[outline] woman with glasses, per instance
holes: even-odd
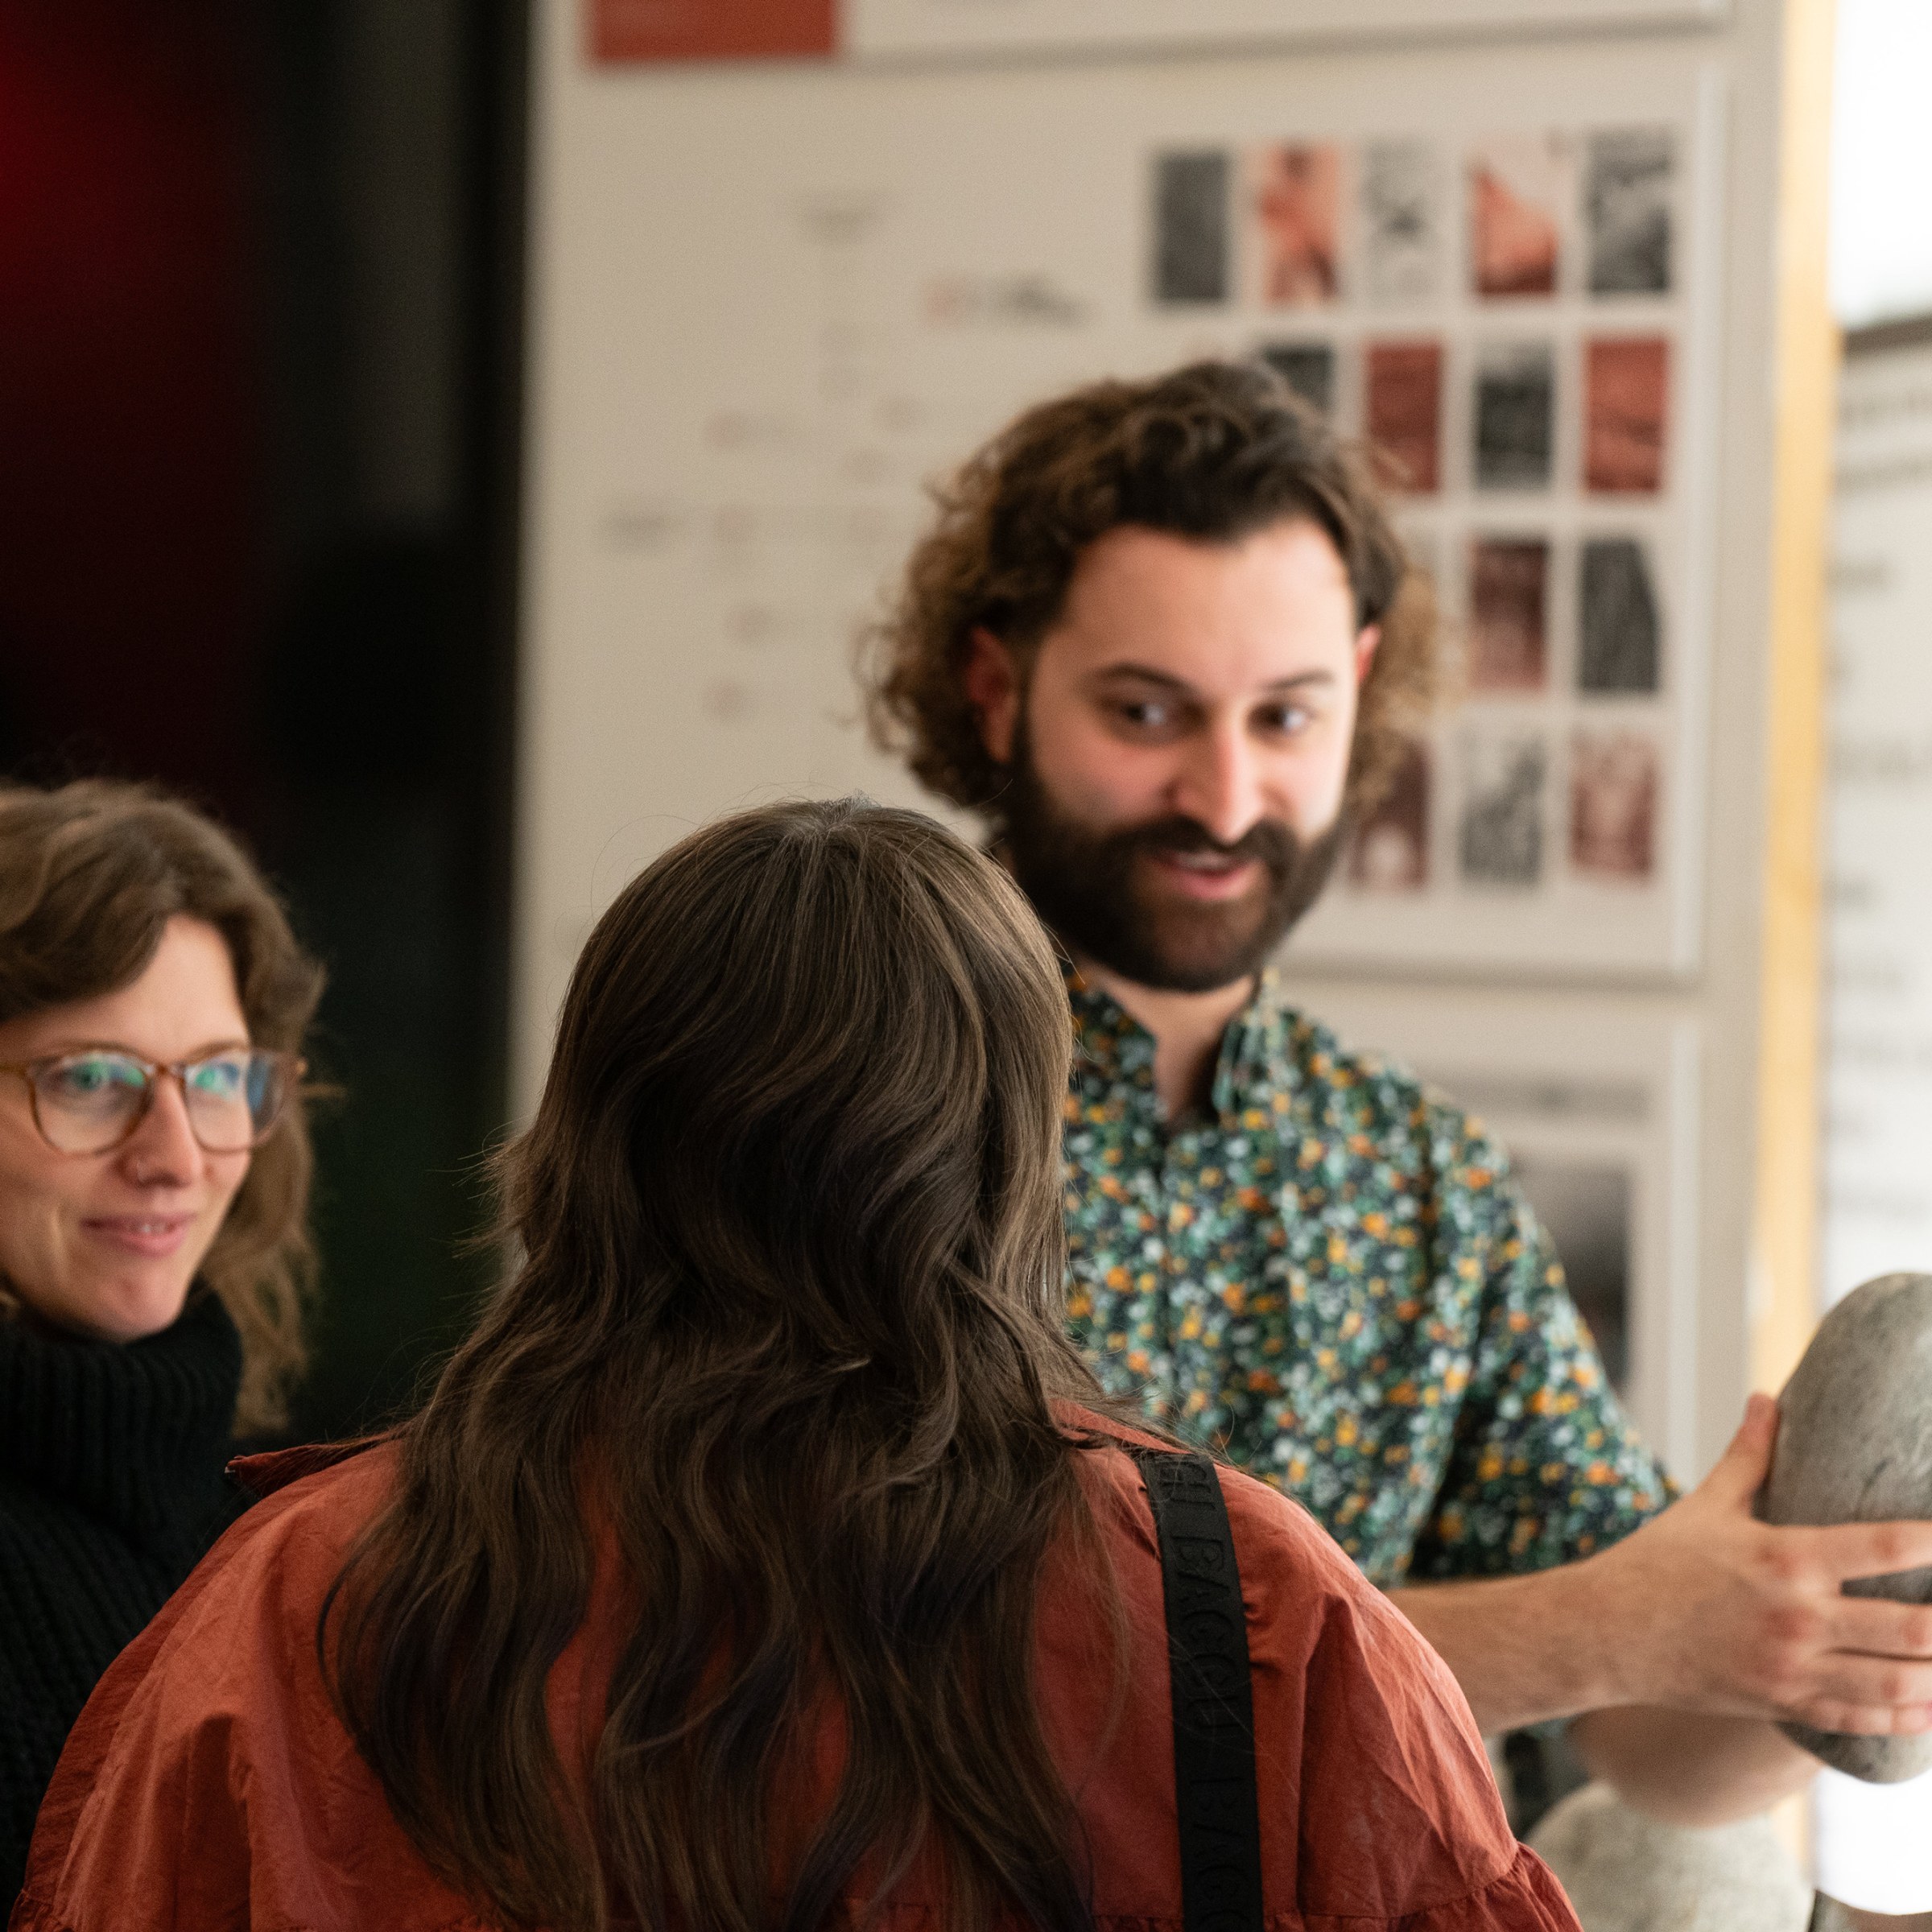
[[[693,834],[635,880],[597,926],[573,975],[541,1104],[501,1170],[515,1270],[415,1420],[386,1441],[266,1457],[245,1473],[266,1495],[113,1667],[75,1728],[43,1810],[14,1932],[177,1932],[243,1926],[332,1932],[605,1931],[817,1932],[822,1928],[1242,1932],[1303,1925],[1379,1932],[1577,1932],[1552,1878],[1511,1839],[1473,1723],[1451,1677],[1306,1513],[1264,1485],[1112,1418],[1063,1330],[1060,1131],[1071,1045],[1063,981],[1047,936],[1001,869],[927,819],[849,802],[769,807]]]
[[[233,1437],[273,1428],[302,1351],[299,1301],[311,1256],[306,1224],[310,1156],[301,1108],[299,1045],[321,985],[261,876],[225,832],[183,804],[133,785],[85,781],[52,791],[0,786],[0,1908],[19,1891],[34,1817],[68,1732],[101,1672],[153,1616],[237,1512],[240,1499],[224,1474]]]

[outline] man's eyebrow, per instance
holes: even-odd
[[[1193,695],[1193,687],[1184,680],[1169,673],[1132,663],[1108,664],[1092,674],[1095,683],[1126,679],[1153,684],[1179,693]]]
[[[1195,695],[1194,687],[1187,682],[1168,672],[1131,663],[1106,665],[1092,675],[1095,683],[1126,679],[1150,683],[1188,697]],[[1265,692],[1280,691],[1335,681],[1334,671],[1325,667],[1315,667],[1278,679],[1261,687]]]

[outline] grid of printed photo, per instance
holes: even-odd
[[[1663,877],[1674,696],[1678,685],[1670,593],[1683,329],[1683,131],[1666,125],[1552,129],[1463,141],[1408,136],[1175,148],[1152,156],[1149,296],[1155,310],[1239,324],[1249,347],[1347,434],[1369,441],[1397,498],[1411,554],[1434,577],[1454,656],[1450,704],[1373,820],[1360,828],[1344,870],[1350,894],[1460,902],[1474,914],[1510,898],[1654,893]]]

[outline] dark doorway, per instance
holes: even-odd
[[[485,1212],[475,1162],[504,1122],[526,0],[25,0],[0,12],[0,770],[45,781],[95,771],[156,779],[184,791],[243,832],[287,896],[299,931],[330,969],[316,1059],[343,1096],[320,1120],[318,1228],[324,1261],[313,1369],[298,1400],[298,1435],[341,1434],[391,1412],[469,1319],[488,1263],[463,1247]]]

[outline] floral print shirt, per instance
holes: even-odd
[[[1207,1443],[1303,1503],[1378,1585],[1535,1570],[1579,1558],[1624,1536],[1667,1501],[1666,1478],[1622,1412],[1548,1241],[1480,1125],[1398,1070],[1344,1051],[1325,1029],[1288,1009],[1272,973],[1224,1034],[1208,1113],[1167,1122],[1154,1085],[1154,1039],[1108,996],[1070,978],[1077,1046],[1064,1131],[1070,1326],[1109,1392],[1137,1395],[1150,1413],[1181,1435]]]

